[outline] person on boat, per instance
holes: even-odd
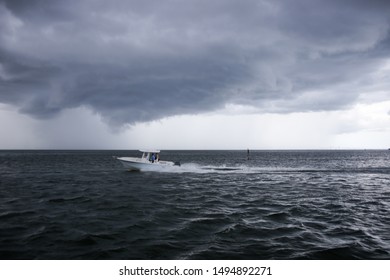
[[[152,162],[153,164],[156,158],[154,153],[153,152],[151,160]]]

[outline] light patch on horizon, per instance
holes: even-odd
[[[2,149],[32,148],[37,149],[132,149],[149,148],[172,149],[325,149],[346,149],[350,148],[365,149],[386,149],[390,142],[390,116],[388,112],[390,101],[368,104],[359,104],[347,110],[328,112],[313,112],[282,114],[271,113],[261,114],[254,112],[247,114],[242,106],[230,106],[220,112],[196,115],[187,115],[165,118],[158,121],[137,124],[113,131],[107,126],[99,115],[86,108],[80,108],[63,111],[60,116],[49,120],[34,120],[24,115],[18,114],[7,106],[0,107],[0,132],[2,136],[0,143]],[[16,126],[6,125],[12,119]]]
[[[229,106],[231,115],[226,110],[219,113],[213,113],[194,116],[187,116],[173,117],[147,123],[135,125],[133,129],[128,132],[134,138],[150,147],[155,147],[161,140],[167,149],[192,149],[193,143],[197,143],[197,149],[243,149],[247,148],[256,149],[347,149],[351,148],[364,149],[385,149],[390,141],[390,117],[387,113],[387,109],[390,108],[390,101],[367,105],[361,103],[347,110],[327,112],[312,112],[281,114],[271,113],[265,114],[253,113],[249,114],[239,113],[245,111],[241,105],[236,108]],[[350,142],[345,141],[350,138],[354,140]]]

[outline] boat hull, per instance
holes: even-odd
[[[122,164],[126,169],[134,171],[159,171],[172,167],[176,165],[178,165],[173,162],[167,161],[158,161],[152,162],[145,160],[144,160],[137,158],[131,158],[124,157],[120,158],[117,158]]]

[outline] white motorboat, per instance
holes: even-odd
[[[166,161],[160,160],[160,150],[139,150],[143,153],[141,158],[137,157],[114,157],[121,162],[124,167],[130,170],[139,171],[158,171],[167,168],[175,166],[180,166],[179,162]]]

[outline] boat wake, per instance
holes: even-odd
[[[243,174],[250,173],[255,173],[264,172],[265,170],[261,168],[255,167],[251,167],[243,165],[238,166],[216,165],[202,165],[194,163],[185,163],[180,166],[171,166],[171,167],[159,170],[156,172],[173,173],[245,173]]]
[[[300,169],[292,168],[270,167],[259,167],[243,165],[235,165],[231,166],[225,165],[203,165],[195,163],[185,163],[180,166],[168,166],[170,167],[154,170],[150,170],[146,172],[172,173],[189,173],[206,174],[210,173],[231,174],[243,174],[274,173],[305,172],[309,172],[313,170],[298,168]]]
[[[352,174],[359,173],[382,174],[388,174],[390,168],[349,168],[327,169],[316,168],[303,166],[299,167],[288,167],[266,166],[261,166],[233,165],[203,165],[195,163],[185,163],[180,166],[171,166],[164,168],[156,170],[150,170],[150,172],[171,173],[192,173],[205,174],[210,173],[233,174],[281,174],[304,173],[343,173]]]

